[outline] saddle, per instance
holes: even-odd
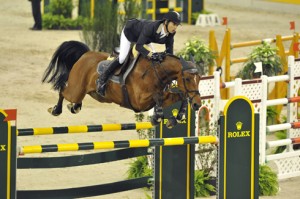
[[[120,84],[125,84],[126,79],[134,67],[140,55],[135,49],[136,48],[131,47],[130,52],[127,56],[123,64],[118,67],[114,72],[113,75],[108,79],[115,83]],[[97,70],[98,74],[101,75],[107,68],[110,63],[117,57],[119,53],[118,48],[115,48],[113,53],[105,60],[98,63]]]
[[[127,56],[123,64],[118,68],[114,71],[113,75],[109,77],[108,82],[109,80],[115,83],[120,84],[122,89],[124,100],[122,104],[121,105],[122,107],[129,108],[135,111],[136,111],[132,106],[130,102],[129,97],[125,83],[128,76],[136,64],[137,61],[140,56],[140,54],[136,51],[134,47],[131,47],[130,52]],[[112,55],[107,58],[107,60],[101,61],[99,64],[98,62],[97,71],[100,76],[107,68],[111,61],[115,59],[118,54],[119,54],[118,49],[115,49]]]

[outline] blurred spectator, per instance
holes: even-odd
[[[32,30],[42,30],[42,23],[41,6],[41,0],[28,0],[31,1],[32,9],[32,14],[34,19],[34,23],[33,27],[29,28]]]

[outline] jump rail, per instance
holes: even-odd
[[[32,128],[18,129],[17,132],[17,136],[25,136],[40,135],[61,134],[69,134],[78,133],[93,132],[110,131],[129,130],[133,130],[148,129],[153,128],[153,125],[149,122],[139,122],[137,123],[133,123],[113,124],[91,125],[68,126],[60,127],[54,127],[36,128]]]
[[[180,145],[195,144],[218,143],[218,138],[215,136],[200,136],[198,137],[187,137],[165,138],[159,138],[139,140],[133,140],[113,141],[93,142],[85,143],[63,144],[47,145],[27,146],[23,146],[19,148],[20,154],[40,153],[49,152],[60,152],[71,151],[90,150],[103,149],[126,148],[137,148],[141,147],[162,146],[171,146]]]

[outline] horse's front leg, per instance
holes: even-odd
[[[162,121],[163,117],[163,110],[162,106],[163,102],[163,93],[158,93],[153,96],[153,98],[156,104],[154,107],[154,112],[152,117],[151,120],[152,125],[157,125]]]
[[[167,125],[166,123],[167,128],[173,128],[176,124],[181,122],[181,121],[185,119],[186,110],[187,110],[188,101],[186,99],[182,101],[180,108],[176,117],[174,116],[168,119]]]
[[[50,107],[48,110],[48,112],[54,116],[59,116],[62,112],[62,107],[64,98],[61,92],[59,92],[59,98],[57,103],[54,107]]]

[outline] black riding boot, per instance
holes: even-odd
[[[97,93],[103,97],[105,96],[105,93],[106,83],[109,77],[120,64],[119,61],[119,59],[117,58],[111,62],[107,68],[103,73],[104,74],[101,74],[97,82]]]

